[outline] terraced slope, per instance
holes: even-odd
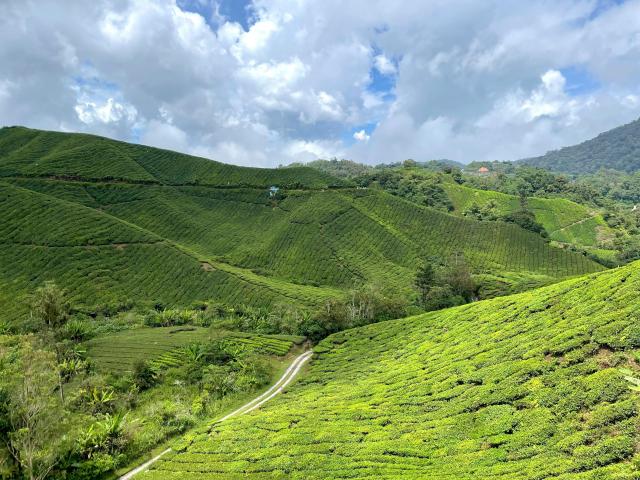
[[[264,306],[282,302],[313,307],[363,284],[377,284],[406,297],[413,295],[413,276],[423,257],[463,252],[477,274],[498,276],[515,289],[603,269],[583,256],[549,246],[537,235],[504,223],[489,224],[460,218],[410,203],[380,191],[344,188],[320,188],[327,177],[312,170],[277,170],[242,169],[213,162],[163,151],[90,136],[50,133],[18,128],[0,130],[0,176],[0,212],[0,289],[8,292],[9,303],[0,310],[0,319],[24,318],[28,313],[28,294],[45,280],[53,280],[70,291],[73,304],[90,312],[105,305],[162,303],[170,307],[207,299]],[[277,177],[282,182],[278,195],[272,197],[268,185]],[[173,171],[181,165],[196,176],[188,178]],[[57,170],[41,170],[53,154]],[[142,165],[153,177],[138,176],[135,165]],[[123,172],[116,182],[108,172]],[[114,151],[129,152],[127,159]],[[241,185],[249,177],[251,187]]]
[[[222,299],[228,302],[261,305],[282,301],[300,304],[311,304],[339,294],[335,289],[291,284],[277,279],[267,279],[249,270],[213,261],[206,263],[195,253],[133,224],[119,219],[97,208],[91,208],[17,186],[0,183],[0,285],[12,294],[0,313],[0,318],[11,320],[24,317],[28,312],[29,293],[46,280],[54,280],[70,292],[71,300],[75,307],[91,309],[97,306],[136,302],[175,304],[184,305],[198,299]]]
[[[277,335],[263,335],[197,327],[143,327],[94,338],[84,344],[88,355],[98,371],[121,373],[131,371],[136,360],[149,361],[154,368],[161,369],[167,366],[178,366],[184,361],[185,355],[183,349],[191,344],[204,344],[213,340],[223,339],[227,342],[244,346],[258,353],[284,356],[295,343],[303,343],[304,337]]]
[[[166,456],[139,478],[149,480],[236,478],[386,478],[528,480],[636,479],[640,466],[640,395],[631,389],[633,377],[640,379],[640,325],[638,321],[640,278],[640,264],[572,280],[522,294],[490,300],[407,319],[385,322],[336,334],[320,343],[307,373],[283,395],[259,411],[214,427],[191,440],[185,450]]]
[[[537,220],[549,234],[550,239],[564,243],[569,243],[587,247],[596,247],[602,238],[612,234],[611,230],[601,215],[591,211],[586,207],[566,199],[558,198],[551,199],[534,197],[528,199],[528,207],[534,214]],[[492,200],[496,205],[496,213],[503,215],[516,211],[520,209],[519,199],[515,196],[493,191],[479,190],[451,183],[443,183],[442,186],[454,205],[456,215],[460,214],[474,203],[484,205]]]
[[[0,278],[24,293],[16,298],[22,305],[15,310],[26,314],[27,292],[46,279],[54,279],[70,291],[76,305],[116,304],[125,300],[183,304],[210,298],[227,302],[266,305],[283,301],[310,306],[366,282],[381,284],[404,295],[411,295],[414,271],[421,258],[428,255],[446,256],[456,251],[463,251],[477,272],[517,272],[525,278],[547,281],[602,269],[583,256],[548,246],[540,237],[512,225],[483,223],[458,218],[418,206],[380,192],[361,190],[293,191],[274,206],[265,190],[69,182],[37,179],[15,179],[1,187],[2,211]]]
[[[139,183],[174,184],[196,184],[226,187],[235,186],[247,186],[266,187],[273,185],[285,187],[326,188],[333,185],[340,185],[340,181],[328,175],[308,167],[301,167],[286,169],[268,169],[239,167],[166,150],[121,142],[93,135],[44,131],[18,127],[0,128],[0,177],[15,176],[40,177],[60,177],[91,180],[115,180]]]

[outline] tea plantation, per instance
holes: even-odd
[[[585,247],[596,247],[601,237],[611,235],[612,231],[600,214],[591,211],[584,206],[563,198],[540,198],[532,197],[527,200],[528,207],[534,214],[537,222],[543,226],[551,239],[559,242],[573,244]],[[515,196],[493,191],[476,189],[452,183],[443,183],[442,186],[453,203],[456,214],[460,214],[474,203],[485,206],[488,202],[494,202],[497,214],[503,215],[516,211],[520,208],[519,199]]]
[[[93,135],[44,131],[19,127],[0,128],[0,177],[15,176],[38,177],[56,177],[93,180],[124,181],[147,184],[195,184],[226,187],[237,186],[267,187],[274,185],[285,187],[325,188],[341,184],[339,180],[310,168],[304,167],[278,170],[234,166],[161,149],[119,142]]]
[[[75,308],[91,314],[101,309],[113,310],[122,305],[187,305],[195,301],[212,300],[265,307],[279,303],[314,307],[357,286],[377,285],[405,298],[414,296],[413,280],[418,264],[426,257],[463,253],[479,279],[496,274],[510,284],[502,292],[515,291],[604,268],[583,255],[554,248],[537,235],[511,224],[480,222],[425,208],[380,191],[342,187],[339,181],[311,169],[246,169],[161,150],[88,135],[55,133],[15,127],[0,129],[0,289],[9,292],[0,319],[19,319],[28,316],[29,293],[48,279],[67,289]]]
[[[141,479],[328,478],[523,479],[637,479],[640,466],[640,395],[634,385],[640,382],[640,327],[639,316],[640,265],[636,263],[619,269],[567,281],[534,291],[400,320],[384,322],[335,334],[319,344],[307,373],[283,395],[256,412],[210,428],[208,432],[191,438],[181,451],[161,458]]]
[[[84,344],[88,357],[95,364],[97,371],[109,373],[129,373],[137,360],[149,361],[158,369],[180,365],[184,360],[184,349],[192,345],[203,344],[216,340],[223,340],[229,344],[244,346],[249,351],[264,354],[281,356],[287,354],[294,344],[303,342],[304,337],[277,335],[262,335],[198,327],[145,327],[127,330],[94,338]]]

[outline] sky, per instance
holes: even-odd
[[[640,0],[134,0],[1,0],[0,31],[0,123],[52,130],[88,132],[132,142],[172,149],[234,164],[267,167],[334,156],[371,164],[398,162],[410,158],[420,161],[445,158],[465,162],[484,160],[514,160],[584,141],[599,133],[640,117]]]

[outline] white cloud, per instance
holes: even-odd
[[[90,125],[96,122],[109,123],[113,123],[125,119],[131,123],[135,121],[137,114],[135,107],[127,104],[123,104],[116,101],[112,98],[108,98],[105,103],[98,103],[90,101],[81,101],[75,106],[75,110],[80,120],[84,123]]]
[[[298,58],[294,58],[289,61],[284,62],[258,63],[260,64],[251,63],[239,69],[238,74],[239,79],[253,83],[252,86],[264,96],[276,96],[289,94],[294,89],[297,82],[304,78],[307,73],[309,68]]]
[[[368,135],[364,129],[362,130],[357,131],[353,134],[353,138],[358,141],[367,141],[370,139],[370,135]]]
[[[393,75],[397,73],[397,70],[393,62],[384,55],[381,54],[374,57],[374,63],[375,67],[381,74],[386,75]]]
[[[170,124],[155,120],[151,120],[146,126],[144,133],[141,139],[142,143],[168,149],[191,153],[187,133],[175,126]]]
[[[460,161],[527,156],[579,141],[640,116],[640,0],[630,0],[593,16],[597,1],[587,0],[508,2],[497,0],[416,0],[402,5],[382,0],[324,0],[320,2],[297,0],[254,0],[249,31],[217,15],[214,21],[180,9],[174,0],[97,0],[90,2],[5,0],[0,25],[0,124],[21,124],[41,128],[89,131],[131,141],[134,130],[143,142],[236,163],[269,166],[312,157],[346,156],[369,162],[449,157]],[[598,88],[576,94],[566,69],[575,66],[592,75]],[[370,122],[378,126],[373,132],[355,132],[353,146],[344,145],[345,134]],[[378,71],[393,91],[372,82],[372,70]]]

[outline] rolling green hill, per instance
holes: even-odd
[[[165,456],[140,478],[150,480],[234,478],[388,478],[528,480],[636,479],[640,466],[640,393],[630,388],[640,383],[640,324],[638,320],[640,279],[639,263],[622,268],[560,283],[538,290],[400,320],[390,321],[337,333],[319,344],[307,374],[284,394],[256,412],[190,435],[176,447],[181,451]]]
[[[325,188],[342,184],[337,179],[307,167],[284,169],[265,169],[234,166],[166,150],[114,141],[106,138],[86,134],[53,132],[17,127],[0,128],[0,176],[53,177],[90,180],[117,180],[135,183],[162,184],[195,184],[224,187],[242,186],[255,187],[268,187],[272,185],[283,187]]]
[[[537,235],[508,224],[492,224],[460,218],[414,204],[377,190],[345,188],[329,176],[307,168],[266,170],[236,167],[143,146],[132,145],[92,136],[37,131],[14,127],[0,130],[0,283],[9,300],[0,315],[4,318],[20,318],[27,315],[29,292],[49,278],[70,291],[72,303],[82,310],[133,303],[184,305],[197,300],[213,299],[233,304],[268,305],[279,303],[313,306],[363,284],[375,284],[405,296],[413,295],[413,279],[418,263],[426,256],[463,252],[477,274],[498,276],[515,289],[603,269],[583,256],[551,247]],[[281,188],[275,196],[268,192],[271,184]]]
[[[586,173],[594,173],[601,169],[612,169],[630,173],[640,170],[640,119],[630,123],[605,132],[592,139],[576,145],[549,152],[542,156],[520,160],[521,163],[554,171],[577,174]]]
[[[545,198],[531,197],[527,199],[528,207],[534,214],[536,219],[545,229],[550,239],[559,242],[585,247],[598,247],[602,240],[612,235],[612,232],[601,215],[580,204],[561,198]],[[494,202],[497,215],[504,215],[521,209],[519,197],[494,191],[475,189],[445,181],[441,185],[454,205],[454,214],[460,214],[474,203],[481,205],[485,205],[490,202]]]

